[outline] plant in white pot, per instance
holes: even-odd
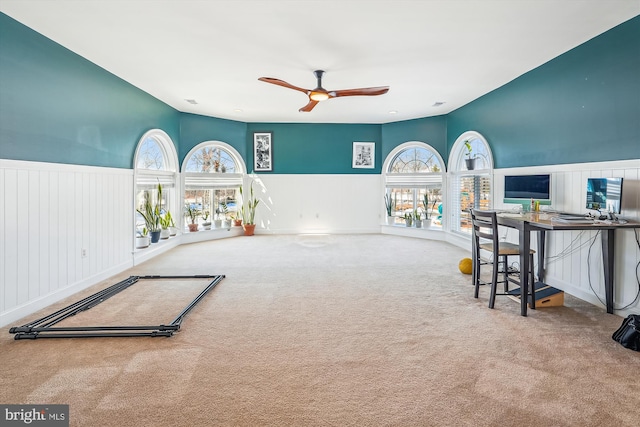
[[[395,222],[395,218],[393,215],[393,210],[395,205],[394,201],[388,193],[384,197],[385,203],[385,207],[387,215],[387,224],[392,226]]]
[[[150,244],[150,239],[148,235],[148,231],[146,227],[142,227],[144,228],[140,231],[137,231],[136,240],[136,249],[140,249],[148,247]]]
[[[414,209],[413,216],[413,220],[416,228],[422,228],[422,214],[419,209]]]
[[[410,212],[405,212],[404,217],[406,227],[411,227],[412,225],[413,220],[413,216],[412,212],[408,211]]]
[[[209,211],[205,209],[202,210],[201,215],[203,220],[202,225],[205,230],[210,230],[212,224],[210,220],[209,222]]]
[[[424,228],[429,228],[432,223],[432,218],[431,213],[435,207],[437,200],[434,199],[430,207],[429,202],[430,204],[429,196],[427,190],[423,196],[424,215],[425,217],[422,222]]]

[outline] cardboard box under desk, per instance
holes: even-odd
[[[558,289],[552,287],[542,282],[535,282],[534,286],[535,292],[535,304],[536,308],[563,306],[564,304],[564,292]],[[508,292],[511,294],[510,298],[520,303],[520,288]],[[528,306],[531,307],[531,296],[528,296]]]

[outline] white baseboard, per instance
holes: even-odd
[[[16,322],[46,307],[72,295],[126,270],[134,265],[130,262],[126,262],[119,265],[115,266],[96,275],[72,284],[71,285],[35,299],[0,314],[0,328]]]

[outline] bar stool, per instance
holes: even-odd
[[[520,256],[519,245],[506,242],[500,242],[496,212],[470,209],[473,229],[472,248],[472,282],[475,288],[474,297],[479,298],[479,286],[487,284],[491,284],[491,292],[489,300],[489,308],[493,309],[496,295],[514,295],[509,292],[509,282],[520,285],[520,281],[514,277],[523,273],[509,269],[508,262],[508,256]],[[531,293],[528,289],[520,292],[521,298],[527,298],[532,295],[530,307],[535,310],[534,271],[533,261],[535,250],[530,250],[529,255],[530,277]],[[480,277],[480,266],[492,264],[492,271],[491,282],[481,282]],[[490,252],[493,256],[493,260],[483,260],[480,255],[481,249]],[[497,294],[497,283],[504,283],[504,293]],[[502,274],[502,280],[498,280],[498,274]]]

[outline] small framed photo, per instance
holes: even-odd
[[[353,142],[353,149],[352,168],[375,168],[375,142]]]
[[[254,161],[254,171],[259,172],[271,172],[273,169],[273,154],[272,133],[268,132],[261,132],[257,133],[254,133],[254,143],[253,147]]]

